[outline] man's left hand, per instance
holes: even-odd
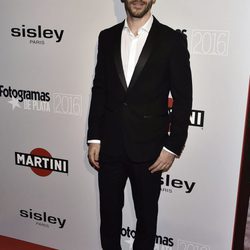
[[[153,164],[149,167],[149,171],[152,173],[159,172],[159,171],[164,172],[168,171],[172,165],[176,156],[173,154],[163,149],[162,150],[159,157],[157,159],[154,164]]]

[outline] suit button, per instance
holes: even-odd
[[[127,102],[124,102],[123,104],[124,106],[128,106]]]

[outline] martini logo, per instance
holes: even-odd
[[[172,237],[168,237],[159,235],[156,235],[155,240],[155,246],[154,250],[172,250],[172,248],[174,245],[174,240]],[[132,249],[134,239],[135,239],[136,232],[135,230],[131,230],[130,227],[126,227],[128,228],[122,228],[121,232],[121,236],[124,237],[128,238],[129,239],[124,241],[129,244],[129,249]]]
[[[19,37],[28,38],[32,38],[30,41],[30,43],[39,44],[45,44],[44,40],[41,40],[42,39],[53,39],[57,42],[55,43],[60,43],[62,40],[64,34],[64,30],[51,29],[43,28],[40,24],[39,26],[30,28],[31,27],[26,27],[26,25],[23,25],[20,27],[11,28],[11,36],[19,38]],[[38,39],[40,39],[39,40],[35,40]]]
[[[29,220],[34,220],[36,223],[36,225],[47,227],[51,226],[49,225],[54,225],[59,226],[57,227],[61,229],[64,228],[66,221],[66,219],[63,219],[59,217],[49,215],[47,212],[34,212],[33,209],[26,210],[22,209],[23,210],[19,210],[19,215],[24,218],[31,219]]]
[[[161,178],[161,191],[166,192],[172,193],[173,189],[179,189],[184,190],[184,192],[188,194],[192,192],[196,184],[195,182],[191,182],[184,180],[170,178],[172,177],[168,174],[164,177],[163,175]]]
[[[190,121],[189,125],[191,126],[202,127],[204,126],[204,120],[205,112],[201,110],[192,110],[191,112]],[[171,118],[171,114],[173,105],[173,100],[172,98],[168,98],[168,107],[170,112],[170,116]]]
[[[190,124],[189,124],[190,126],[203,127],[204,125],[204,118],[205,112],[201,110],[192,110],[190,120]]]
[[[30,167],[33,172],[37,175],[43,177],[50,175],[53,172],[68,173],[68,160],[61,159],[57,158],[53,158],[50,153],[46,150],[42,148],[36,148],[31,151],[30,154],[25,153],[15,152],[15,162],[17,166],[21,166]]]

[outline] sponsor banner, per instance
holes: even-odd
[[[154,250],[211,250],[210,246],[201,243],[193,242],[188,240],[184,240],[172,237],[160,235],[156,235],[155,241],[155,245]],[[135,238],[136,232],[133,228],[132,230],[128,225],[127,227],[123,227],[121,231],[122,241],[122,245],[124,250],[132,250],[133,248],[133,243]]]
[[[0,98],[5,100],[9,103],[13,110],[17,109],[22,109],[26,111],[32,111],[54,113],[64,115],[82,116],[82,95],[76,95],[64,93],[55,93],[51,94],[50,92],[32,90],[16,89],[10,86],[6,87],[4,85],[0,85]]]
[[[45,211],[39,212],[41,211],[35,211],[32,209],[20,209],[19,212],[19,216],[25,219],[25,223],[33,222],[35,225],[40,226],[46,228],[51,228],[52,226],[56,228],[62,229],[65,227],[66,223],[66,220],[67,219],[52,215]]]
[[[15,152],[15,162],[17,166],[22,166],[31,168],[32,171],[36,174],[40,176],[47,176],[54,172],[66,173],[67,174],[69,173],[68,160],[56,158],[53,158],[50,153],[46,150],[42,148],[34,148],[30,153],[30,154],[18,152]]]
[[[191,113],[190,117],[190,121],[189,125],[191,126],[198,127],[202,127],[203,129],[204,125],[205,111],[201,110],[192,110]],[[170,96],[170,98],[168,98],[168,106],[170,114],[171,117],[171,115],[173,104],[173,100]]]
[[[63,40],[63,38],[65,30],[61,29],[63,30],[52,28],[48,28],[41,25],[32,25],[32,27],[31,27],[27,25],[24,24],[20,25],[16,26],[18,27],[11,27],[10,32],[11,36],[15,39],[23,39],[31,44],[45,45],[48,40],[52,40],[56,43],[61,43]]]
[[[17,1],[1,0],[0,7],[1,56],[0,61],[0,104],[1,122],[0,137],[1,193],[0,234],[51,247],[62,250],[100,249],[99,226],[98,180],[97,173],[88,165],[86,139],[87,121],[91,89],[96,62],[98,35],[101,30],[115,24],[125,16],[123,4],[116,0],[112,1],[54,0],[33,1],[29,0]],[[165,197],[160,200],[159,216],[155,250],[229,250],[231,245],[238,183],[247,88],[250,61],[248,55],[250,39],[245,29],[246,23],[250,23],[249,8],[249,0],[245,0],[240,4],[224,0],[215,2],[187,1],[157,1],[153,6],[153,13],[160,22],[187,36],[193,80],[193,109],[190,115],[189,136],[183,153],[170,170],[161,177],[161,194]],[[123,250],[132,249],[135,232],[135,218],[130,189],[125,189],[129,191],[123,212],[125,225],[121,233]],[[170,96],[168,103],[170,113],[174,101]]]
[[[125,227],[122,228],[121,233],[122,238],[122,242],[124,246],[124,250],[132,250],[133,248],[133,244],[135,237],[136,232],[135,231],[134,229],[130,229],[130,228],[128,225],[125,229]],[[160,235],[156,235],[155,242],[155,246],[154,250],[172,250],[174,245],[174,239],[171,237],[164,236]]]
[[[196,182],[186,180],[182,180],[175,178],[174,178],[169,174],[165,174],[167,175],[162,175],[161,180],[161,190],[162,192],[173,193],[178,190],[183,192],[186,194],[190,194],[196,187]]]

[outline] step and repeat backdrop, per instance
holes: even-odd
[[[45,0],[41,1],[27,0],[0,0],[0,30],[1,34],[0,53],[0,168],[0,235],[8,236],[61,250],[101,250],[99,235],[99,209],[97,179],[97,173],[89,166],[86,155],[86,138],[87,120],[97,49],[97,40],[100,30],[113,25],[123,20],[125,16],[123,5],[119,0],[97,0],[93,1],[75,0]],[[246,24],[250,22],[250,8],[248,0],[243,0],[239,3],[233,0],[211,1],[157,0],[152,13],[163,23],[187,35],[191,57],[194,91],[193,111],[190,120],[189,137],[182,157],[176,160],[171,170],[163,175],[158,227],[155,250],[231,250],[235,214],[249,76],[249,62],[250,34]],[[129,183],[125,191],[126,196],[123,225],[121,236],[123,250],[130,250],[135,236],[135,218]]]

